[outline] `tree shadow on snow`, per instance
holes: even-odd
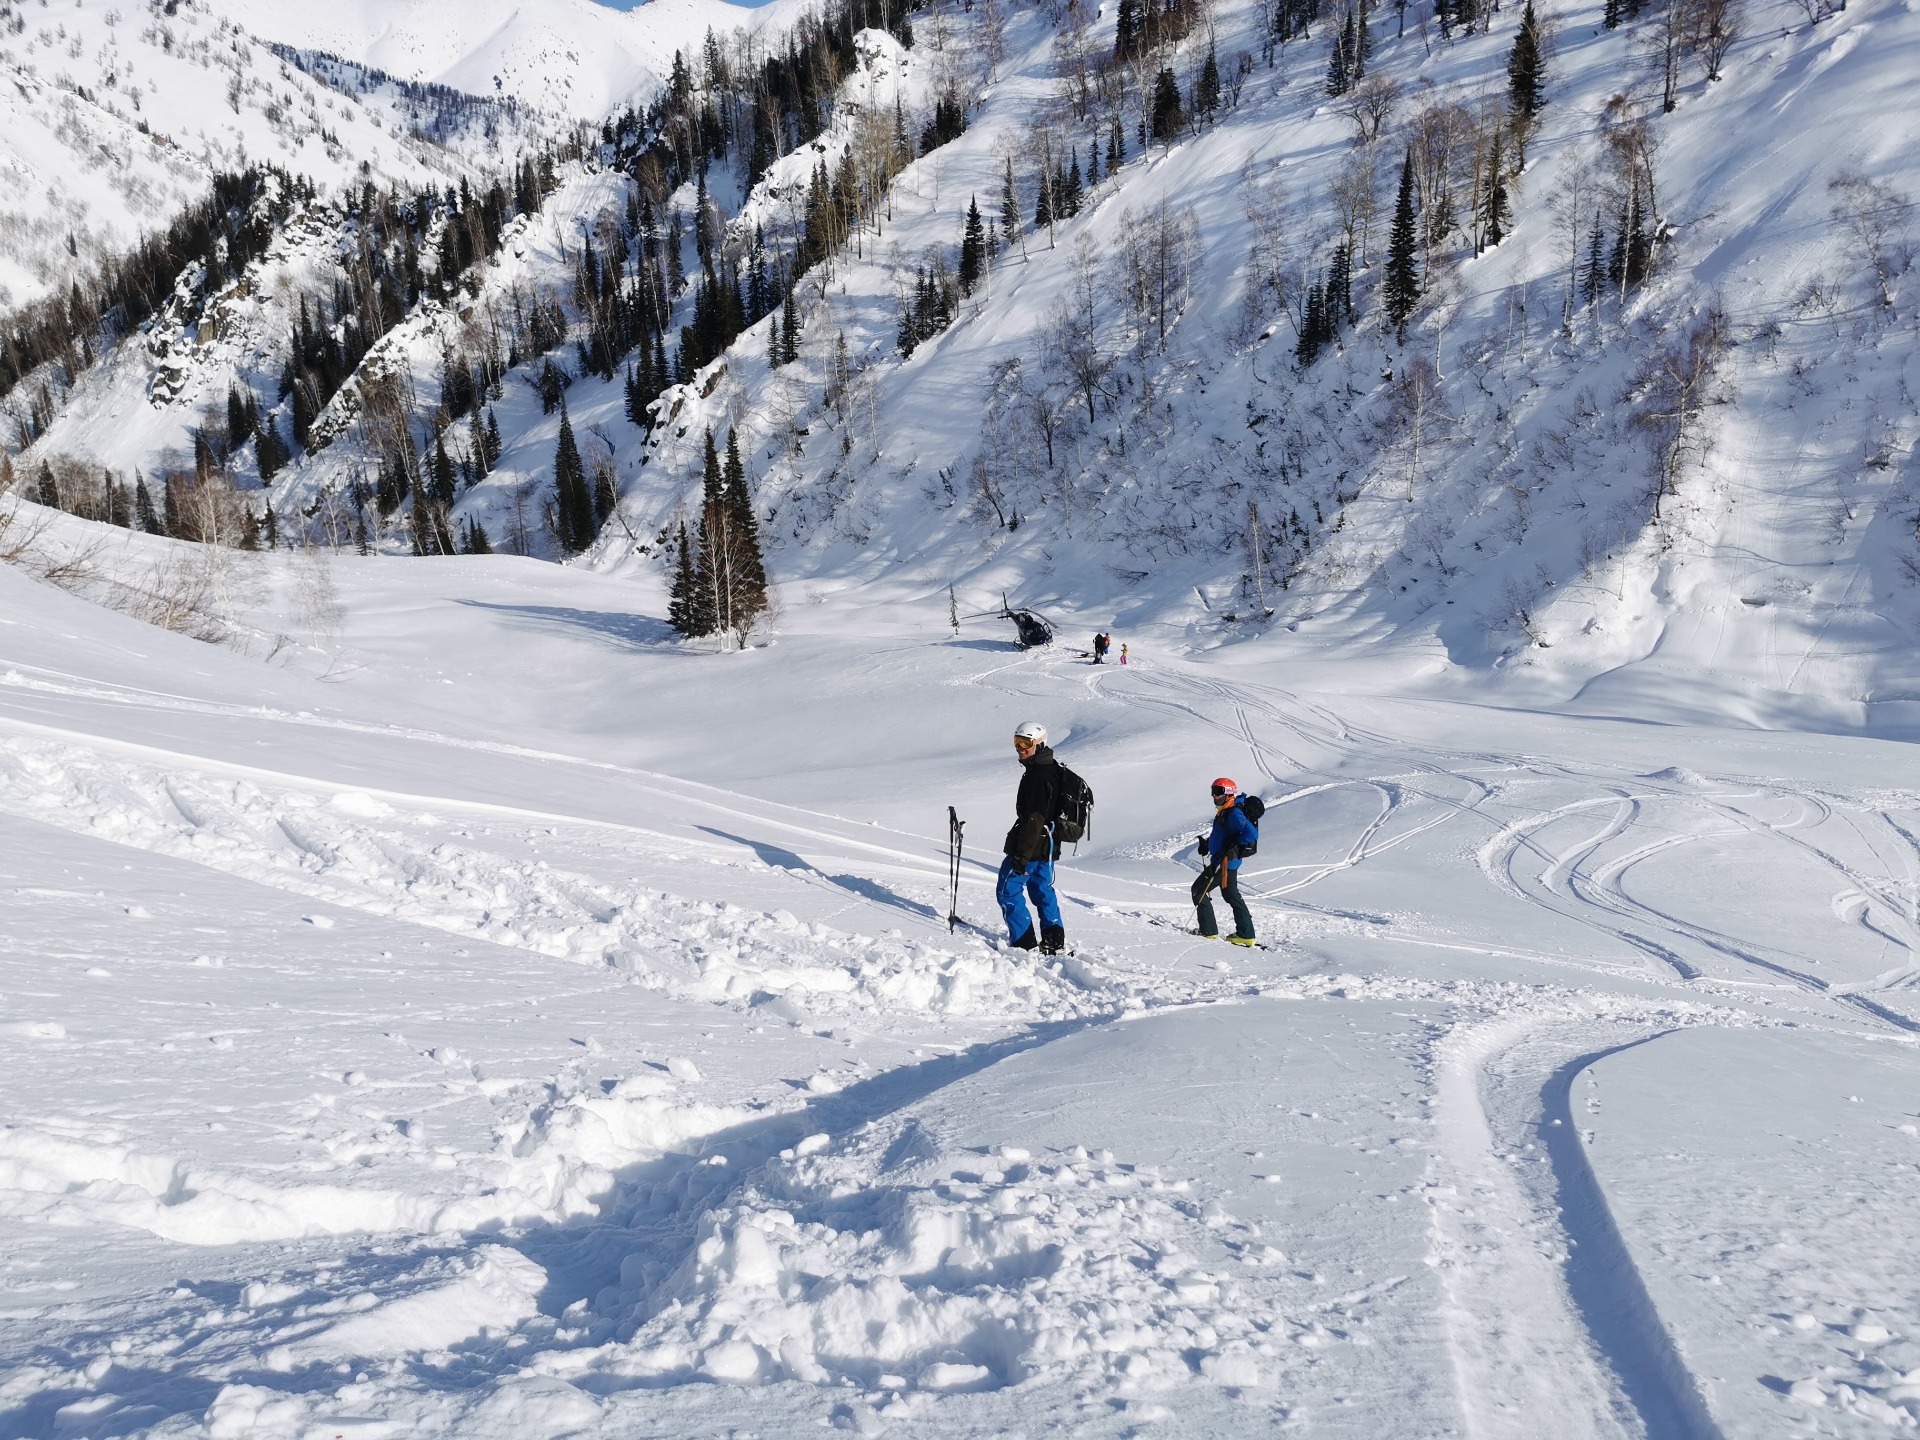
[[[648,616],[621,612],[584,610],[568,607],[499,603],[463,598],[457,604],[519,618],[528,628],[577,630],[613,640],[634,649],[651,649],[677,642],[677,634],[664,621]]]
[[[781,847],[707,826],[697,826],[702,832],[750,848],[764,864],[770,867],[813,876],[861,898],[892,908],[903,910],[919,918],[936,920],[942,918],[933,907],[910,899],[868,878],[851,875],[828,875],[794,852]]]
[[[384,1370],[408,1392],[483,1396],[491,1385],[523,1372],[530,1356],[628,1340],[651,1315],[655,1299],[690,1257],[699,1239],[701,1217],[750,1184],[760,1167],[809,1134],[847,1135],[1014,1055],[1105,1022],[1082,1019],[1034,1026],[1016,1035],[888,1071],[791,1110],[768,1114],[693,1141],[690,1149],[620,1169],[596,1216],[520,1229],[490,1226],[455,1236],[368,1236],[344,1254],[325,1243],[297,1245],[301,1260],[290,1266],[286,1244],[225,1247],[205,1278],[186,1277],[137,1316],[119,1307],[12,1355],[13,1364],[76,1372],[106,1353],[115,1336],[134,1329],[190,1336],[163,1359],[117,1364],[95,1385],[62,1383],[0,1412],[0,1440],[47,1436],[116,1437],[203,1415],[225,1385],[244,1385],[325,1402],[358,1370]],[[536,1317],[507,1332],[487,1332],[430,1353],[411,1353],[395,1375],[389,1356],[307,1352],[292,1368],[268,1368],[266,1353],[290,1341],[297,1352],[325,1326],[298,1313],[303,1306],[369,1292],[382,1303],[433,1291],[482,1246],[507,1246],[538,1264],[547,1274]],[[288,1281],[301,1293],[228,1312],[226,1323],[206,1327],[205,1303],[234,1304],[249,1273]],[[683,1384],[685,1376],[637,1377],[584,1371],[570,1382],[594,1394]],[[182,1265],[203,1252],[183,1248]],[[92,1401],[98,1408],[58,1413]]]

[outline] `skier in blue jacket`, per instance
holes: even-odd
[[[1210,834],[1197,841],[1204,868],[1191,889],[1198,916],[1198,930],[1203,937],[1216,938],[1219,932],[1210,892],[1217,886],[1233,913],[1236,933],[1228,938],[1231,943],[1250,947],[1256,944],[1253,920],[1237,884],[1243,849],[1249,849],[1258,844],[1258,831],[1239,806],[1239,789],[1233,780],[1223,776],[1212,781],[1211,794],[1216,814]]]

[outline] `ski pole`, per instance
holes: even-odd
[[[956,929],[960,918],[957,913],[958,888],[963,840],[964,822],[959,820],[955,808],[949,805],[950,832],[950,899],[949,928],[950,934]]]

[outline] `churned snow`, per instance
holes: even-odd
[[[1197,654],[1174,626],[1132,631],[1129,667],[1012,648],[993,621],[950,632],[940,606],[796,606],[775,644],[729,655],[686,650],[643,627],[626,582],[526,560],[327,561],[340,615],[327,644],[247,641],[296,622],[299,559],[258,556],[227,647],[172,637],[0,570],[1,1221],[0,1410],[15,1433],[300,1435],[357,1420],[410,1433],[502,1435],[924,1430],[1417,1435],[1875,1433],[1912,1424],[1916,1065],[1910,844],[1920,809],[1897,741],[1569,717],[1416,694],[1420,655]],[[1053,963],[998,947],[989,883],[1016,776],[1006,735],[1036,714],[1099,794],[1093,840],[1061,866],[1073,957]],[[1206,781],[1227,772],[1271,801],[1247,883],[1266,950],[1239,952],[1184,932]],[[958,932],[947,931],[946,803],[968,822]]]

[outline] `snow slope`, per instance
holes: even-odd
[[[430,561],[240,555],[230,646],[197,645],[0,570],[0,1217],[0,1434],[297,1435],[355,1428],[482,1437],[811,1431],[1223,1435],[1880,1435],[1920,1420],[1911,1206],[1920,1030],[1913,840],[1920,809],[1897,741],[1528,713],[1497,693],[1420,698],[1417,652],[1276,663],[1249,646],[1191,650],[1173,628],[1135,632],[1127,668],[1010,647],[996,622],[949,631],[937,607],[876,612],[855,593],[791,607],[776,645],[708,655],[675,644],[625,580],[513,557]],[[1004,736],[1035,715],[1099,794],[1093,839],[1061,867],[1074,957],[1051,965],[992,945],[991,870],[1015,775]],[[1228,772],[1270,799],[1247,884],[1268,950],[1241,952],[1183,933],[1207,779]],[[947,932],[946,804],[968,821],[957,934]],[[174,545],[131,536],[97,563],[133,568]]]
[[[720,34],[766,18],[758,9],[721,0],[657,0],[625,13],[585,0],[470,0],[451,8],[434,0],[351,0],[319,8],[289,4],[284,0],[207,0],[215,9],[261,37],[302,48],[324,50],[414,81],[433,82],[478,95],[504,95],[541,109],[595,122],[628,105],[643,104],[668,77],[675,49],[697,50],[709,28]],[[769,14],[789,15],[792,6],[773,6]]]
[[[210,173],[265,161],[311,177],[327,190],[368,177],[379,183],[447,183],[463,172],[459,162],[389,120],[287,65],[243,31],[199,5],[117,8],[59,0],[0,8],[0,177],[0,309],[12,311],[128,248],[141,236],[164,227],[188,203],[205,197]]]

